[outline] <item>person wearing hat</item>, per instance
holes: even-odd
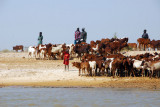
[[[145,33],[148,31],[145,29],[143,34],[142,37],[142,38],[147,39],[149,39],[148,33]]]
[[[69,72],[69,60],[70,56],[68,48],[65,53],[64,51],[64,59],[63,63],[65,66],[65,70],[66,72],[66,68],[67,66]]]
[[[86,42],[87,38],[87,31],[86,33],[85,28],[82,28],[81,36],[82,42]]]
[[[38,45],[39,45],[43,43],[43,39],[42,32],[39,33],[38,41]]]
[[[80,36],[81,32],[80,33],[79,28],[77,28],[77,30],[75,32],[75,39],[74,44],[78,44],[76,43],[80,40],[81,36],[80,38],[81,34]]]

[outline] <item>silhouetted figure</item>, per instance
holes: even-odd
[[[41,44],[43,44],[43,39],[42,32],[39,33],[38,41],[38,45]]]
[[[83,28],[81,34],[81,36],[82,42],[86,42],[87,38],[87,31],[86,33],[85,28]]]
[[[146,34],[147,30],[144,30],[144,34],[143,32],[142,38],[147,39],[149,39],[148,33],[147,32]]]

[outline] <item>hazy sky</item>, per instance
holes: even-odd
[[[0,0],[0,50],[7,49],[12,49],[13,46],[18,45],[30,46],[37,45],[38,42],[37,39],[39,35],[39,32],[42,32],[44,37],[44,44],[49,43],[54,43],[52,44],[61,43],[65,43],[69,44],[74,42],[74,33],[77,27],[81,28],[85,28],[88,34],[87,42],[89,43],[92,40],[100,40],[103,38],[112,38],[116,31],[118,38],[123,37],[129,37],[129,42],[136,42],[137,38],[141,37],[144,29],[147,29],[148,34],[151,39],[160,39],[160,0]]]

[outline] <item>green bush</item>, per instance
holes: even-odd
[[[129,47],[125,47],[121,50],[124,51],[133,51],[133,47],[132,49],[129,45]]]
[[[7,49],[3,49],[5,50],[0,51],[4,53],[11,52],[11,51]]]

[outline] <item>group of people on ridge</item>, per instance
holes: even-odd
[[[84,28],[82,28],[82,32],[81,33],[78,27],[77,30],[75,32],[75,39],[74,44],[78,44],[82,42],[86,42],[87,37],[87,33]]]
[[[82,42],[86,42],[87,37],[87,33],[84,28],[82,28],[82,32],[79,31],[79,28],[77,28],[77,30],[75,32],[75,39],[74,44],[78,44]],[[65,66],[65,72],[67,68],[68,72],[69,70],[69,58],[70,56],[69,51],[65,51],[67,52],[64,52],[64,59],[63,63]],[[42,32],[39,33],[38,41],[38,45],[42,44],[43,42],[42,41],[43,39]],[[144,30],[144,32],[142,36],[142,38],[146,39],[150,39],[149,38],[147,31],[148,30]]]
[[[74,44],[77,44],[82,42],[86,42],[87,37],[87,33],[84,28],[82,28],[82,32],[79,31],[79,28],[77,28],[77,30],[75,32],[75,39]],[[43,44],[43,39],[42,32],[39,33],[38,41],[38,45],[41,44]],[[142,38],[147,39],[149,39],[149,37],[146,29],[145,29],[143,34],[142,37]]]

